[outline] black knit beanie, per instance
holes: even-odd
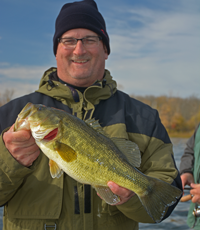
[[[59,39],[62,35],[62,34],[69,30],[77,28],[83,28],[88,29],[96,33],[103,38],[103,43],[106,45],[108,54],[110,54],[109,37],[106,31],[106,25],[104,20],[102,16],[98,10],[96,3],[92,0],[84,0],[78,2],[68,3],[64,5],[63,6],[56,20],[55,27],[55,33],[53,39],[53,47],[54,55],[56,55],[58,43],[58,37]]]

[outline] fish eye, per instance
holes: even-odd
[[[45,105],[41,104],[37,106],[37,111],[42,111],[44,107],[47,107]]]

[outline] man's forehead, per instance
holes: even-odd
[[[78,38],[78,37],[93,36],[97,36],[97,34],[93,31],[83,28],[78,28],[76,29],[72,29],[65,32],[62,36],[63,39],[63,37],[67,37],[71,36],[69,37],[74,37]]]

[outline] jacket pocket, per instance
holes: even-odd
[[[43,154],[41,154],[40,161],[33,173],[25,178],[22,184],[10,201],[7,204],[7,213],[9,218],[37,219],[58,219],[60,215],[62,206],[63,194],[63,175],[59,178],[52,179],[50,174],[48,166],[48,158]]]

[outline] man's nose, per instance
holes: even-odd
[[[80,40],[78,40],[75,48],[73,52],[74,53],[78,55],[86,53],[86,48],[84,46],[83,42]]]

